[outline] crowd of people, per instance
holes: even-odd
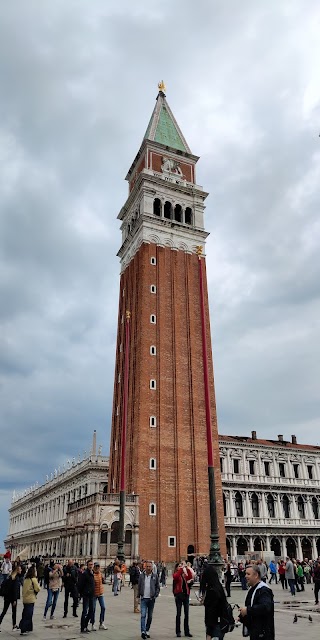
[[[287,557],[279,561],[271,560],[269,566],[262,558],[256,561],[260,568],[260,573],[262,581],[276,584],[280,582],[283,590],[288,589],[293,597],[298,592],[304,591],[307,584],[312,584],[315,598],[315,605],[319,604],[320,578],[320,557],[316,560],[310,560],[306,558],[302,561]],[[231,597],[231,587],[233,582],[240,582],[243,590],[247,590],[246,568],[250,561],[234,563],[227,563],[224,572],[225,587],[227,593],[227,597]]]
[[[133,562],[130,567],[116,559],[102,571],[99,563],[88,560],[86,564],[79,565],[70,559],[63,565],[53,559],[44,563],[43,558],[32,558],[30,563],[21,562],[18,557],[12,564],[9,554],[5,556],[1,567],[0,582],[0,593],[4,599],[3,609],[0,615],[0,632],[2,622],[11,606],[12,629],[19,629],[21,636],[33,630],[33,614],[37,596],[42,586],[47,592],[42,620],[54,619],[59,596],[63,599],[63,618],[68,616],[70,601],[73,617],[78,618],[79,605],[81,606],[80,631],[85,634],[97,630],[96,621],[97,616],[99,629],[106,630],[105,617],[104,584],[109,581],[114,596],[118,596],[126,584],[132,588],[133,593],[132,604],[134,613],[140,614],[141,639],[150,638],[150,631],[156,599],[161,595],[159,590],[166,588],[168,572],[164,562],[155,563],[150,561]],[[199,583],[198,599],[204,604],[206,633],[207,639],[216,638],[223,639],[224,635],[235,623],[228,599],[231,594],[232,583],[240,581],[242,589],[247,591],[245,605],[239,608],[238,623],[243,625],[243,634],[253,640],[260,638],[262,628],[264,640],[274,640],[274,621],[273,592],[269,585],[279,580],[283,589],[289,588],[292,595],[305,588],[305,584],[312,584],[317,605],[320,587],[320,558],[314,562],[307,559],[301,562],[288,558],[279,562],[272,561],[268,564],[261,559],[253,562],[226,563],[224,569],[224,587],[214,568],[206,558],[195,558],[193,563],[183,561],[176,564],[172,573],[172,590],[176,608],[175,630],[177,638],[181,637],[181,620],[183,611],[183,633],[185,637],[192,637],[189,618],[190,590],[195,583]],[[17,605],[22,596],[23,607],[20,621],[17,625]],[[99,616],[95,615],[99,604]]]

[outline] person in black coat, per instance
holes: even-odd
[[[246,597],[245,606],[240,608],[240,612],[239,619],[242,623],[244,628],[243,633],[244,636],[250,636],[250,640],[274,640],[275,636],[274,619],[274,611],[273,592],[265,583],[261,581],[261,575],[259,565],[247,566],[246,573],[246,578],[250,588]]]
[[[78,618],[76,610],[78,605],[78,571],[72,559],[70,559],[63,569],[63,582],[65,591],[64,610],[64,618],[66,618],[68,613],[68,608],[69,596],[71,595],[73,602],[73,616]]]
[[[94,598],[94,585],[93,562],[92,560],[87,560],[87,567],[80,576],[78,586],[80,595],[82,596],[83,607],[81,619],[81,632],[89,632],[88,625],[90,621],[93,626],[94,624],[94,608],[93,604]]]
[[[200,591],[205,609],[206,640],[210,640],[213,638],[218,638],[222,640],[224,636],[219,623],[221,617],[225,610],[227,603],[225,592],[220,582],[219,577],[214,567],[207,563],[202,574],[200,582]]]
[[[4,603],[3,611],[0,616],[0,625],[11,604],[12,610],[12,620],[13,630],[18,628],[16,623],[17,607],[17,602],[20,597],[21,578],[21,574],[22,570],[20,565],[18,565],[5,582]]]

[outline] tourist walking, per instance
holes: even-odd
[[[40,587],[37,580],[35,576],[35,567],[31,566],[26,573],[23,585],[22,591],[23,607],[22,616],[19,624],[20,632],[20,636],[33,630],[33,618],[34,606],[38,592],[40,591]]]
[[[247,590],[246,573],[246,571],[244,566],[241,562],[239,563],[238,564],[238,573],[241,584],[242,590]]]
[[[225,587],[227,595],[227,597],[231,597],[231,588],[232,576],[231,567],[229,563],[228,563],[226,567],[225,574],[224,572]]]
[[[3,584],[3,591],[4,603],[3,610],[0,616],[0,626],[11,604],[12,612],[12,626],[13,630],[18,628],[16,623],[17,609],[17,602],[20,598],[20,590],[21,584],[20,580],[21,574],[21,566],[17,566],[11,574],[5,581]]]
[[[184,635],[187,637],[192,637],[189,627],[189,603],[190,589],[189,585],[191,580],[193,579],[193,575],[190,569],[186,565],[184,561],[180,563],[176,563],[173,575],[173,593],[175,598],[176,610],[176,636],[181,638],[181,618],[182,606],[184,610]]]
[[[315,565],[314,567],[313,574],[314,587],[315,605],[319,604],[319,600],[320,580],[320,558],[318,558],[318,560]]]
[[[228,603],[226,597],[225,592],[220,582],[219,577],[213,565],[207,564],[202,574],[200,582],[200,591],[205,609],[206,640],[210,640],[213,638],[218,638],[222,640],[224,636],[220,626],[219,621],[226,609]]]
[[[157,573],[153,573],[152,568],[152,562],[147,560],[145,570],[139,575],[138,591],[138,595],[140,598],[141,620],[141,638],[143,639],[150,638],[149,631],[151,626],[155,601],[159,594],[160,590],[160,586]]]
[[[44,615],[43,619],[46,620],[46,616],[49,609],[51,606],[50,619],[54,619],[54,613],[57,603],[59,595],[62,582],[61,578],[63,573],[62,568],[60,564],[55,564],[52,569],[49,573],[49,578],[47,594],[47,598],[44,611]]]
[[[134,604],[134,613],[140,613],[138,591],[138,587],[140,572],[141,574],[140,569],[138,564],[135,560],[132,565],[130,575],[133,592]]]
[[[277,583],[277,564],[273,561],[271,561],[269,565],[270,575],[269,585],[272,581],[274,578],[276,585]]]
[[[282,587],[283,590],[288,588],[287,580],[286,579],[285,575],[286,567],[286,563],[282,560],[281,560],[278,571],[279,575],[279,577]]]
[[[37,566],[37,576],[38,582],[40,587],[42,587],[44,578],[44,565],[42,561],[40,561]]]
[[[0,584],[8,578],[12,571],[12,564],[10,558],[10,557],[7,552],[4,556],[4,558],[1,567]]]
[[[64,606],[64,618],[67,618],[68,611],[69,597],[71,596],[73,603],[72,607],[73,611],[73,617],[78,617],[77,613],[78,599],[78,577],[79,573],[77,568],[74,563],[74,559],[69,559],[67,565],[64,566],[63,571],[63,582],[65,591]]]
[[[240,608],[239,620],[243,623],[243,636],[250,636],[250,640],[258,640],[262,638],[265,640],[274,640],[275,636],[274,621],[274,612],[273,593],[269,586],[261,580],[260,565],[253,565],[246,568],[246,579],[249,586],[249,590],[245,600],[245,606]]]
[[[290,590],[292,596],[295,596],[295,576],[294,567],[293,563],[289,557],[286,558],[285,573],[285,577],[289,585]]]
[[[118,559],[116,559],[114,563],[113,570],[113,590],[114,596],[118,596],[119,590],[120,592],[121,579],[122,575],[121,572],[120,563]]]
[[[82,573],[79,578],[79,592],[82,598],[82,603],[83,607],[81,619],[81,633],[89,633],[90,631],[88,628],[89,621],[93,626],[93,617],[94,585],[93,564],[93,560],[88,560],[86,569]]]
[[[167,569],[165,564],[163,562],[160,575],[160,583],[162,588],[164,588],[166,587],[167,573]]]
[[[95,623],[95,618],[96,604],[98,600],[100,606],[99,629],[108,630],[104,623],[106,609],[104,599],[104,594],[103,577],[101,572],[99,563],[95,563],[93,571],[94,579],[94,590],[93,613],[93,617],[92,630],[94,631],[96,630]]]

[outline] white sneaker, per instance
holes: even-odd
[[[46,621],[46,617],[44,615],[43,617],[43,621]]]
[[[106,629],[108,629],[104,623],[100,623],[99,628],[100,629],[108,630]]]
[[[91,629],[93,631],[97,631],[97,629],[93,623]]]

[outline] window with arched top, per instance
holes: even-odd
[[[156,294],[156,285],[152,284],[151,286],[150,284],[150,292],[154,294]]]
[[[103,488],[103,493],[106,494],[108,493],[108,486],[106,483]]]
[[[166,201],[164,205],[164,218],[169,219],[171,219],[172,215],[172,206],[171,202],[167,201]]]
[[[257,496],[255,492],[254,494],[253,492],[251,500],[252,508],[252,513],[253,517],[259,517],[259,501]]]
[[[180,204],[176,204],[174,208],[174,220],[178,222],[182,222],[182,208]]]
[[[156,316],[155,314],[151,314],[150,317],[150,323],[152,324],[156,324]]]
[[[242,497],[240,493],[241,492],[236,492],[235,497],[235,501],[236,515],[239,517],[243,517],[243,504]]]
[[[313,514],[315,519],[319,519],[319,511],[318,502],[316,497],[313,497],[312,500],[312,508]]]
[[[156,504],[152,502],[149,505],[149,515],[151,516],[155,516],[156,514]]]
[[[153,203],[153,211],[154,215],[159,216],[160,218],[161,214],[161,201],[159,198],[155,198],[155,199]]]
[[[150,470],[156,470],[156,459],[154,458],[150,458],[149,465]]]
[[[285,494],[282,499],[283,509],[285,519],[286,518],[290,518],[290,510],[289,499],[287,495]]]
[[[305,519],[305,509],[304,502],[301,496],[298,496],[297,503],[298,510],[299,516],[301,519]]]
[[[270,494],[268,494],[267,499],[267,504],[268,514],[270,518],[274,518],[275,516],[275,509],[273,496]]]
[[[189,207],[188,206],[185,210],[185,224],[191,225],[192,223],[192,209]]]
[[[103,544],[107,544],[107,532],[106,530],[102,530],[100,534],[100,543]]]

